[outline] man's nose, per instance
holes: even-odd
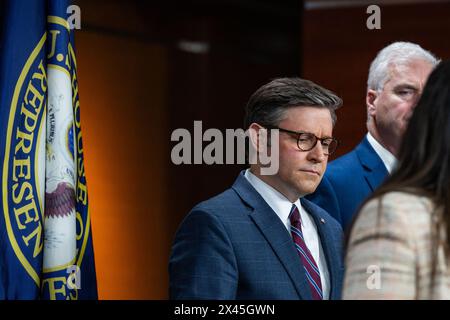
[[[319,139],[316,144],[309,152],[308,156],[309,160],[311,160],[317,162],[322,162],[326,160],[327,159],[327,155],[325,155],[323,146],[322,145]]]

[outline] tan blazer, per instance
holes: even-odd
[[[444,256],[443,245],[439,246],[437,257],[438,265],[434,283],[430,287],[432,258],[431,241],[431,214],[434,208],[433,203],[427,198],[399,192],[392,192],[383,196],[381,210],[379,210],[379,199],[372,200],[363,207],[352,229],[346,259],[346,268],[343,292],[343,299],[450,299],[450,272]],[[441,240],[445,240],[445,231],[441,230]]]

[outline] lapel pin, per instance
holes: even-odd
[[[321,217],[320,222],[323,224],[325,224],[325,220],[322,218]]]

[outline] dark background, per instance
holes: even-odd
[[[369,30],[366,26],[368,1],[231,0],[194,1],[78,0],[81,11],[81,30],[76,31],[76,47],[85,161],[91,211],[99,293],[101,299],[167,299],[168,280],[167,265],[172,239],[181,220],[195,204],[223,191],[233,183],[243,165],[173,165],[170,156],[172,147],[177,143],[170,141],[172,130],[185,127],[192,133],[195,119],[203,121],[203,131],[209,128],[241,128],[246,100],[260,86],[273,78],[283,76],[299,76],[309,79],[334,91],[344,99],[344,106],[339,110],[335,135],[343,142],[334,158],[352,149],[364,135],[366,115],[365,102],[366,81],[370,62],[381,48],[392,42],[401,40],[416,42],[442,58],[450,58],[449,24],[450,5],[449,1],[379,1],[381,9],[381,30]]]

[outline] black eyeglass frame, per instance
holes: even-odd
[[[323,142],[327,140],[331,140],[335,142],[336,143],[336,147],[335,148],[332,152],[324,153],[327,157],[334,153],[337,149],[340,143],[341,142],[337,139],[333,137],[328,137],[320,138],[318,137],[314,134],[309,132],[303,131],[294,131],[282,128],[275,126],[262,126],[265,128],[270,130],[271,129],[277,129],[281,132],[298,135],[297,136],[297,147],[302,151],[306,152],[311,150],[316,146],[318,141],[320,141],[323,148],[324,144]],[[314,137],[315,141],[312,145],[312,147],[308,149],[302,149],[300,146],[300,137],[302,134],[306,134],[311,136]]]

